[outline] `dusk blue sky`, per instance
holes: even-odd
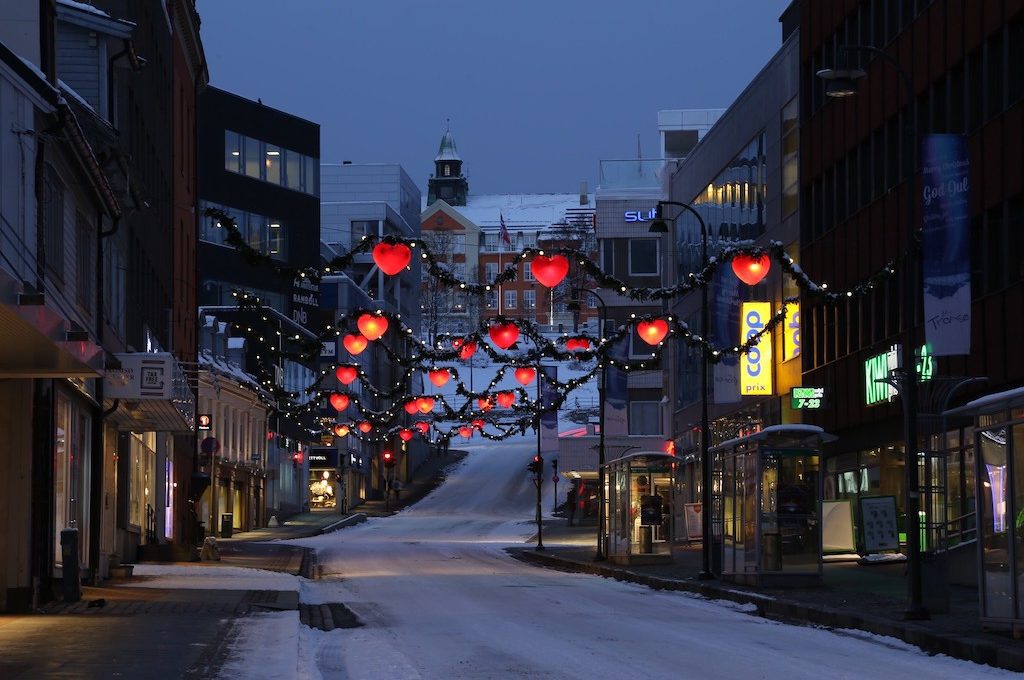
[[[658,156],[657,112],[666,108],[726,108],[782,44],[779,17],[790,0],[633,0],[514,0],[197,0],[212,85],[319,123],[321,127],[321,153],[323,162],[399,162],[424,191],[448,119],[469,180],[470,193],[576,192],[582,179],[596,187],[600,159],[636,158],[638,133],[644,158]]]

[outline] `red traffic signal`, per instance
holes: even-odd
[[[535,474],[539,476],[542,474],[544,465],[543,458],[539,455],[535,455],[530,463],[527,468],[530,472]]]
[[[381,455],[381,459],[385,467],[390,468],[395,466],[396,462],[393,452],[389,450],[384,450]]]

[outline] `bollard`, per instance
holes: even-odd
[[[64,602],[78,602],[81,598],[81,593],[79,567],[79,533],[77,528],[64,528],[60,534],[60,541],[63,566],[62,571],[62,583]]]

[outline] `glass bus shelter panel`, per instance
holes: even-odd
[[[1010,528],[1008,513],[1008,481],[1009,463],[1005,428],[980,431],[979,438],[981,471],[980,478],[979,522],[981,531],[982,612],[982,617],[1007,619],[1013,617],[1014,589],[1010,569],[1010,558],[1011,545],[1008,539]]]
[[[1024,619],[1024,459],[1024,423],[1019,423],[1012,426],[1011,454],[1014,460],[1013,470],[1014,478],[1013,488],[1014,496],[1013,508],[1015,512],[1014,529],[1014,545],[1017,610],[1017,619]]]
[[[761,491],[762,571],[814,572],[819,570],[820,551],[820,532],[818,510],[819,456],[803,453],[773,452],[767,449],[762,456]]]

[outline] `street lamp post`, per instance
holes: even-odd
[[[920,550],[917,407],[918,401],[917,371],[915,353],[915,311],[920,291],[920,279],[917,268],[914,185],[918,164],[918,140],[914,109],[914,86],[912,78],[895,57],[876,47],[859,45],[846,45],[839,48],[844,58],[848,52],[865,52],[879,56],[896,69],[904,85],[906,104],[906,134],[911,143],[910,185],[906,192],[905,238],[906,242],[903,292],[903,341],[901,351],[900,394],[903,404],[906,504],[905,532],[907,536],[909,608],[903,613],[906,620],[928,620],[929,615],[922,602],[921,559]],[[865,75],[864,70],[844,68],[819,70],[817,75],[826,81],[825,95],[832,97],[845,97],[855,95],[857,91],[856,81]]]
[[[605,510],[605,471],[604,467],[606,450],[605,427],[607,356],[601,366],[601,373],[598,385],[599,411],[598,476],[598,499],[597,540],[594,561],[606,560],[607,556],[604,538]],[[595,291],[588,289],[579,289],[579,292],[585,292],[594,296],[599,304],[599,329],[598,336],[599,340],[603,342],[607,317],[607,309],[603,298]]]
[[[701,287],[701,313],[700,317],[701,329],[701,379],[700,383],[701,399],[701,440],[700,444],[702,491],[701,495],[702,511],[702,568],[697,578],[704,579],[714,578],[711,563],[712,542],[711,537],[712,482],[710,454],[709,391],[708,374],[709,370],[708,349],[709,325],[708,282],[704,281]],[[689,204],[673,201],[658,201],[655,218],[649,230],[652,233],[668,233],[668,228],[663,216],[663,206],[670,205],[677,206],[691,213],[698,221],[701,233],[701,264],[706,267],[708,263],[708,234],[707,227],[700,213]]]

